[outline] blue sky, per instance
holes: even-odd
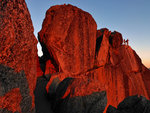
[[[106,27],[107,28],[112,31],[116,30],[117,31],[121,33],[122,33],[124,39],[129,39],[129,45],[135,50],[142,60],[143,63],[148,67],[150,67],[150,0],[26,0],[27,5],[29,9],[33,23],[35,36],[37,36],[37,34],[41,29],[42,24],[43,20],[45,17],[46,10],[50,8],[51,6],[65,3],[74,5],[90,13],[93,17],[97,23],[98,29]],[[42,55],[40,47],[38,43],[38,55]]]

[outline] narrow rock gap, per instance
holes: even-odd
[[[49,51],[48,50],[48,49],[44,43],[40,41],[40,37],[38,35],[38,39],[40,44],[42,48],[43,55],[40,57],[39,56],[40,67],[44,74],[45,74],[46,68],[46,63],[49,59],[54,66],[56,70],[56,72],[59,72],[59,65],[58,60],[57,62],[53,55],[51,50],[51,52]]]

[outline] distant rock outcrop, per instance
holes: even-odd
[[[36,75],[37,71],[36,73],[37,62],[36,64],[37,58],[37,49],[36,44],[37,46],[37,41],[33,33],[33,27],[29,12],[26,5],[25,0],[0,0],[0,64],[11,67],[15,72],[19,72],[23,70],[24,70],[25,74],[24,82],[27,78],[28,87],[30,88],[28,90],[32,99],[30,99],[31,101],[32,106],[30,106],[30,109],[34,108],[34,96],[33,92],[35,88],[36,84],[36,80],[37,76]],[[16,96],[20,97],[20,95],[19,90],[13,90],[12,88],[13,92],[17,91],[15,95]],[[7,109],[10,104],[11,107],[10,103],[7,103],[6,107]],[[0,101],[0,108],[1,110],[1,105],[4,102]],[[23,93],[23,89],[20,89],[21,93]],[[5,91],[8,87],[4,87]],[[2,96],[4,96],[6,92],[1,95]],[[21,75],[17,74],[19,75],[16,74],[16,77]],[[8,75],[7,77],[6,75],[6,81],[7,79]],[[14,101],[17,102],[17,100]],[[28,113],[30,113],[29,110]],[[14,80],[9,80],[12,81]],[[26,113],[28,112],[23,112]]]
[[[99,82],[106,86],[107,98],[107,103],[108,105],[112,105],[116,107],[123,99],[129,96],[139,94],[145,96],[148,100],[150,96],[149,90],[149,86],[148,88],[150,77],[150,71],[146,70],[137,54],[136,53],[130,46],[126,45],[122,45],[122,37],[120,33],[114,32],[112,33],[108,32],[108,29],[102,29],[97,32],[97,33],[101,34],[96,38],[102,38],[100,39],[101,41],[95,46],[99,47],[98,51],[96,51],[97,56],[96,57],[96,61],[98,66],[101,66],[97,69],[98,73],[95,77],[99,80]],[[109,43],[108,45],[108,41],[109,39]],[[111,41],[113,40],[114,42]],[[118,45],[116,46],[113,45]]]
[[[69,98],[70,99],[78,97],[83,97],[87,95],[91,95],[96,92],[100,92],[106,90],[107,98],[107,106],[112,105],[116,107],[123,99],[129,96],[138,94],[144,96],[149,99],[150,95],[150,91],[149,87],[150,81],[150,71],[144,67],[140,59],[134,50],[129,46],[123,44],[123,39],[122,34],[116,31],[112,32],[105,28],[97,31],[95,22],[91,15],[76,7],[69,5],[58,5],[50,8],[47,12],[42,27],[42,29],[39,33],[39,40],[41,44],[44,49],[44,55],[48,55],[51,57],[47,58],[54,64],[55,69],[57,73],[51,73],[50,77],[46,76],[50,79],[46,87],[47,91],[51,94],[55,94],[62,81],[69,77],[73,78],[73,81],[68,84],[63,90],[65,92],[61,97],[62,99]]]

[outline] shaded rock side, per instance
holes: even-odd
[[[150,101],[145,98],[146,97],[140,96],[134,95],[136,96],[131,96],[126,98],[120,103],[119,104],[116,109],[114,106],[113,108],[113,106],[109,106],[107,110],[107,113],[149,113],[150,111]]]
[[[53,97],[50,98],[45,88],[48,82],[48,80],[47,80],[42,76],[41,76],[37,78],[37,82],[36,87],[34,92],[35,98],[35,105],[36,113],[54,113],[52,109],[52,103]]]
[[[36,81],[36,70],[37,64],[36,66],[37,53],[37,49],[36,44],[37,46],[37,41],[33,33],[33,27],[29,12],[26,5],[25,0],[0,0],[0,64],[3,64],[12,68],[15,69],[16,72],[21,72],[19,71],[24,70],[28,82],[30,94],[32,97],[32,105],[34,108],[34,99],[33,90],[35,89]]]
[[[53,82],[49,89],[48,94],[46,91],[44,87],[45,87],[48,81],[43,77],[39,77],[38,80],[36,88],[35,93],[36,112],[39,113],[72,113],[70,112],[75,113],[102,113],[104,110],[106,106],[107,102],[107,98],[106,93],[105,91],[93,92],[93,93],[89,95],[79,96],[73,96],[75,97],[70,96],[74,93],[70,93],[63,98],[62,98],[70,86],[71,85],[71,91],[80,90],[80,89],[78,86],[76,87],[72,85],[75,79],[68,77],[58,83],[58,80],[53,81]],[[84,88],[86,87],[84,87],[81,85],[83,89]],[[82,84],[86,84],[84,83],[86,82],[82,83]],[[85,91],[87,89],[83,90]],[[42,106],[41,104],[42,102]],[[77,84],[77,81],[76,82]],[[55,88],[57,89],[54,89]]]
[[[57,5],[52,7],[46,12],[46,16],[43,23],[41,31],[39,33],[39,41],[44,43],[49,52],[53,55],[55,61],[59,66],[62,72],[74,74],[78,74],[78,73],[86,71],[89,69],[93,68],[94,64],[95,51],[96,37],[96,31],[97,27],[96,23],[90,14],[74,6],[70,5]]]
[[[103,113],[103,112],[105,108],[107,103],[107,98],[105,90],[104,92],[97,92],[93,93],[90,95],[83,96],[79,96],[72,98],[67,99],[69,98],[67,98],[63,100],[60,106],[61,106],[60,111],[60,113]]]
[[[35,111],[35,109],[31,109],[32,107],[32,98],[30,94],[30,91],[27,79],[25,74],[24,71],[18,72],[20,73],[15,72],[15,70],[9,67],[5,66],[1,64],[0,65],[0,113],[10,113],[14,112],[25,113],[34,113]]]

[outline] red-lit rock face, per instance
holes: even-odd
[[[108,30],[105,29],[103,33],[103,29],[97,32],[98,33],[99,33],[102,39],[98,53],[97,60],[98,63],[97,64],[101,66],[98,69],[97,79],[104,85],[106,86],[107,98],[107,104],[110,105],[108,104],[115,106],[115,107],[126,97],[137,94],[142,95],[149,99],[150,95],[149,90],[150,89],[146,86],[150,83],[146,82],[144,81],[146,81],[145,77],[147,76],[148,80],[149,79],[148,75],[150,75],[150,72],[144,70],[140,59],[136,53],[135,52],[130,46],[125,45],[121,45],[122,43],[121,34],[116,32],[112,33],[108,35]],[[109,44],[108,42],[108,38],[110,42]],[[147,75],[145,74],[146,72],[147,74]],[[112,44],[111,42],[112,40]]]
[[[69,5],[57,5],[59,6],[54,6],[50,8],[47,12],[42,26],[42,30],[39,33],[39,40],[45,44],[49,52],[53,54],[55,61],[57,60],[62,71],[66,73],[77,74],[87,71],[89,69],[93,68],[94,64],[95,51],[96,37],[96,30],[97,26],[96,23],[90,14],[81,10],[76,7]]]
[[[70,94],[71,97],[90,95],[95,92],[101,92],[102,90],[106,90],[107,96],[107,104],[110,105],[117,106],[125,97],[137,94],[142,95],[149,99],[150,94],[148,85],[150,84],[149,79],[150,81],[150,73],[142,64],[140,59],[135,52],[130,46],[122,44],[123,40],[121,33],[117,32],[116,31],[112,32],[105,28],[97,31],[96,34],[96,24],[92,17],[87,13],[77,8],[70,5],[53,6],[47,11],[46,16],[43,23],[42,29],[39,33],[39,38],[40,42],[44,43],[49,52],[53,57],[55,62],[59,65],[59,69],[58,73],[53,73],[48,84],[47,84],[46,88],[50,93],[54,93],[64,79],[69,77],[74,78],[73,82],[69,83],[66,93],[61,97],[64,98]],[[54,85],[56,87],[50,87]]]
[[[103,66],[108,62],[109,58],[108,49],[109,51],[110,46],[109,41],[109,37],[111,33],[108,29],[100,29],[102,30],[98,30],[97,33],[96,48],[96,55],[97,59],[96,57],[97,63],[96,61],[97,65],[98,66]]]
[[[8,110],[13,112],[13,113],[17,111],[20,112],[21,112],[20,103],[22,99],[22,98],[19,88],[14,88],[16,89],[13,89],[2,97],[0,97],[0,109],[6,109],[7,107]]]
[[[37,64],[36,66],[37,56],[37,46],[36,48],[37,41],[33,33],[33,28],[31,19],[26,5],[25,0],[0,0],[0,63],[15,69],[16,72],[19,72],[24,69],[26,77],[27,78],[30,91],[30,94],[33,98],[32,97],[33,107],[34,105],[34,99],[33,91],[35,87],[36,83],[36,70]]]
[[[45,71],[45,75],[49,74],[56,73],[56,69],[50,60],[48,60],[47,62],[46,60]]]

